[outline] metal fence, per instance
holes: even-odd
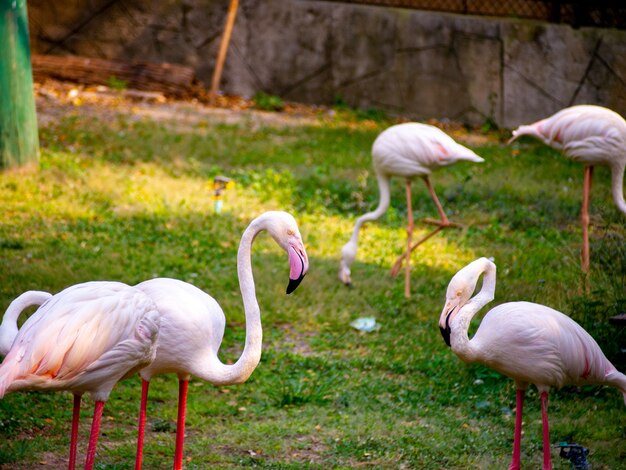
[[[339,0],[345,3],[357,3],[393,7],[397,7],[455,13],[474,15],[506,17],[533,19],[551,22],[568,24],[574,27],[590,26],[612,28],[626,29],[626,0],[563,1],[527,0]]]

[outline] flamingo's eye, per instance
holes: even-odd
[[[289,229],[287,231],[287,235],[289,236],[293,236],[294,234],[293,230]]]
[[[461,291],[457,291],[456,294],[456,296],[460,297],[462,293]]]

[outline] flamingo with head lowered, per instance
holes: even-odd
[[[309,262],[296,221],[287,212],[271,211],[263,214],[252,221],[243,233],[237,254],[237,268],[246,321],[246,337],[243,352],[239,359],[232,365],[222,363],[218,355],[224,332],[225,318],[223,311],[214,298],[193,285],[176,279],[158,278],[139,283],[136,287],[147,294],[156,304],[161,316],[161,326],[155,360],[140,372],[142,379],[142,389],[136,462],[135,469],[141,468],[146,414],[146,406],[149,382],[153,376],[163,373],[176,373],[179,379],[179,400],[174,469],[182,469],[185,418],[188,381],[192,375],[216,385],[240,384],[247,380],[260,361],[262,344],[262,331],[260,309],[257,301],[251,263],[251,250],[253,241],[259,233],[266,231],[288,255],[290,270],[287,294],[293,292],[298,286],[308,270]]]
[[[42,291],[27,291],[22,294],[13,300],[5,312],[0,327],[0,355],[6,356],[11,347],[18,332],[17,320],[24,309],[33,306],[39,306],[52,297],[52,294]]]
[[[585,165],[584,175],[583,198],[581,216],[583,236],[582,261],[582,269],[586,274],[589,270],[589,244],[588,237],[589,215],[589,201],[594,165],[602,165],[610,167],[612,178],[612,195],[617,208],[626,215],[626,202],[624,198],[623,185],[624,172],[626,167],[626,122],[623,117],[611,110],[603,107],[590,105],[578,105],[563,109],[552,116],[529,125],[523,125],[514,130],[510,143],[522,136],[526,135],[538,138],[547,145],[562,151],[564,155]]]
[[[610,385],[620,390],[626,404],[626,376],[618,371],[607,359],[596,342],[580,325],[564,314],[543,305],[527,302],[511,302],[502,304],[488,311],[471,341],[468,336],[468,327],[474,315],[494,298],[496,279],[496,265],[486,258],[480,258],[467,265],[454,275],[447,288],[446,302],[439,321],[441,333],[446,343],[461,360],[468,363],[482,363],[513,379],[517,388],[514,445],[510,470],[520,470],[520,448],[524,394],[529,384],[534,384],[540,393],[542,406],[544,470],[551,469],[550,444],[547,407],[549,388],[554,387],[559,388],[567,384],[581,385],[592,384]],[[472,298],[479,277],[484,274],[483,284],[479,293]]]
[[[350,239],[342,248],[339,278],[345,285],[352,285],[350,268],[356,257],[359,231],[364,222],[376,220],[386,212],[390,203],[390,177],[397,176],[404,178],[406,190],[408,223],[407,230],[407,250],[398,258],[391,271],[392,277],[398,273],[405,259],[405,296],[410,297],[410,254],[419,245],[444,228],[457,225],[449,221],[429,179],[431,172],[459,161],[483,162],[484,160],[469,149],[457,143],[445,133],[434,126],[418,123],[404,123],[389,127],[375,139],[372,149],[372,161],[378,182],[380,197],[377,209],[361,216],[357,220]],[[439,213],[440,220],[425,219],[425,222],[439,225],[436,229],[413,244],[412,237],[414,226],[412,208],[411,183],[416,176],[422,178]]]
[[[123,378],[131,375],[152,361],[155,355],[160,318],[153,301],[140,290],[118,282],[102,282],[83,283],[69,287],[48,299],[21,327],[0,367],[0,398],[9,392],[21,390],[66,390],[74,393],[74,402],[70,448],[69,469],[75,469],[80,405],[82,394],[89,393],[96,402],[85,466],[88,470],[93,468],[101,418],[105,402],[115,384]]]

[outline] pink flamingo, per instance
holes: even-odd
[[[378,206],[374,211],[366,213],[357,219],[351,238],[341,250],[342,257],[340,265],[339,278],[345,285],[352,285],[350,268],[356,257],[359,230],[365,222],[376,220],[387,211],[390,201],[390,177],[397,176],[405,178],[408,220],[407,233],[407,250],[398,258],[391,271],[392,276],[397,275],[405,258],[405,297],[410,297],[410,254],[415,248],[445,227],[458,226],[449,221],[429,179],[430,172],[460,161],[483,162],[484,160],[469,149],[457,143],[441,130],[433,126],[417,123],[404,123],[389,127],[375,139],[372,149],[372,161],[378,182],[380,197]],[[414,226],[412,208],[411,181],[418,176],[422,178],[439,213],[440,220],[425,219],[424,221],[439,226],[433,231],[412,245],[412,237]]]
[[[618,371],[607,359],[594,339],[579,325],[567,316],[546,306],[528,302],[509,302],[493,308],[486,314],[472,339],[468,339],[468,327],[474,315],[494,298],[496,278],[496,265],[486,258],[480,258],[458,271],[451,280],[447,289],[446,302],[439,321],[439,326],[445,342],[462,361],[469,363],[482,363],[513,379],[516,385],[516,416],[513,455],[509,470],[520,470],[520,447],[524,393],[529,383],[535,384],[540,393],[542,406],[544,470],[551,469],[550,446],[547,407],[549,388],[567,385],[604,384],[618,388],[623,393],[626,404],[626,376]],[[471,298],[479,278],[484,273],[483,286],[478,294]]]
[[[233,365],[222,364],[217,354],[224,334],[225,317],[221,308],[214,298],[191,284],[176,279],[158,278],[139,283],[136,287],[144,292],[156,303],[162,318],[158,347],[155,360],[140,372],[142,379],[142,395],[140,411],[136,463],[135,468],[141,469],[149,380],[159,373],[176,373],[179,379],[179,397],[174,470],[182,469],[185,419],[188,382],[192,375],[216,385],[240,384],[246,381],[260,361],[262,344],[262,330],[259,306],[257,302],[251,264],[251,249],[254,238],[262,231],[268,231],[272,237],[288,254],[290,266],[289,284],[287,288],[287,294],[295,290],[308,270],[308,259],[296,221],[289,213],[271,211],[263,214],[252,221],[244,232],[239,247],[237,258],[237,269],[246,320],[246,335],[244,351]]]
[[[131,375],[149,363],[154,358],[160,318],[153,302],[140,290],[118,282],[88,282],[69,287],[49,299],[27,320],[19,331],[4,361],[0,366],[0,399],[8,392],[20,390],[70,390],[74,396],[69,465],[70,470],[75,469],[80,402],[83,394],[88,391],[96,402],[85,467],[89,470],[93,467],[101,417],[104,405],[114,385],[123,378]]]
[[[509,143],[524,135],[536,137],[546,144],[563,152],[565,156],[585,164],[581,217],[583,234],[582,269],[586,274],[589,270],[589,244],[588,237],[589,215],[589,201],[594,165],[606,165],[612,170],[612,193],[615,204],[622,213],[626,214],[626,204],[623,191],[623,179],[626,166],[626,121],[618,114],[606,108],[592,105],[578,105],[563,109],[552,116],[529,125],[524,125],[513,131],[513,135]]]
[[[0,355],[6,356],[12,345],[14,340],[18,333],[17,320],[22,311],[27,308],[33,306],[39,306],[53,296],[50,293],[41,291],[27,291],[22,294],[13,300],[5,312],[0,327]]]

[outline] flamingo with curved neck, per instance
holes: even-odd
[[[459,225],[450,222],[430,182],[429,176],[431,172],[459,161],[483,162],[484,160],[469,149],[457,143],[448,135],[436,127],[419,123],[404,123],[387,128],[376,139],[372,147],[372,160],[379,187],[379,203],[376,209],[361,216],[357,220],[350,239],[343,247],[341,251],[342,258],[340,263],[339,278],[345,285],[352,285],[350,268],[356,257],[359,231],[364,223],[379,219],[387,210],[390,203],[390,177],[397,176],[404,178],[407,203],[408,224],[407,229],[407,249],[398,259],[391,271],[392,276],[396,276],[405,260],[405,296],[410,297],[410,254],[418,246],[444,228]],[[414,226],[412,208],[411,181],[418,176],[422,178],[438,211],[440,220],[426,219],[425,222],[437,225],[436,229],[413,244],[412,237]]]
[[[626,376],[618,371],[607,359],[594,339],[579,325],[566,315],[543,305],[527,302],[509,302],[491,309],[484,317],[474,336],[470,339],[468,335],[468,327],[475,314],[494,299],[496,279],[496,265],[485,257],[474,261],[455,274],[449,284],[446,295],[446,302],[439,321],[439,326],[445,342],[462,361],[469,363],[481,363],[513,379],[516,386],[516,418],[513,454],[509,470],[520,470],[520,449],[524,393],[529,384],[534,383],[541,395],[543,431],[544,470],[551,469],[550,444],[547,407],[549,388],[567,385],[603,384],[619,388],[626,404]],[[484,273],[483,284],[479,293],[472,297],[478,280]]]
[[[11,347],[18,332],[17,320],[24,309],[33,306],[40,306],[53,295],[44,291],[26,291],[13,300],[6,310],[0,325],[0,355],[6,356]]]
[[[254,239],[261,231],[268,231],[274,240],[288,253],[290,268],[288,294],[294,291],[308,271],[308,259],[296,221],[286,212],[273,211],[265,213],[253,220],[244,232],[239,246],[237,258],[237,269],[246,322],[245,346],[239,359],[232,365],[222,363],[217,354],[223,338],[225,322],[224,312],[214,298],[191,284],[175,279],[161,278],[144,281],[136,286],[155,302],[162,318],[155,360],[140,372],[142,379],[142,394],[136,463],[135,468],[141,469],[148,389],[151,378],[159,373],[176,373],[179,379],[179,404],[174,469],[182,468],[187,389],[190,377],[195,376],[216,385],[238,384],[246,381],[260,362],[262,343],[262,330],[260,310],[257,300],[251,262],[251,250]]]
[[[582,260],[582,268],[585,273],[589,271],[589,244],[588,237],[589,215],[588,211],[594,165],[602,165],[610,167],[612,178],[612,195],[617,208],[626,215],[626,202],[624,198],[623,186],[624,172],[626,168],[626,120],[616,112],[603,107],[591,105],[578,105],[563,109],[552,116],[529,125],[522,125],[512,132],[510,143],[522,136],[531,136],[540,140],[545,144],[563,152],[565,156],[585,164],[581,218],[583,235]]]

